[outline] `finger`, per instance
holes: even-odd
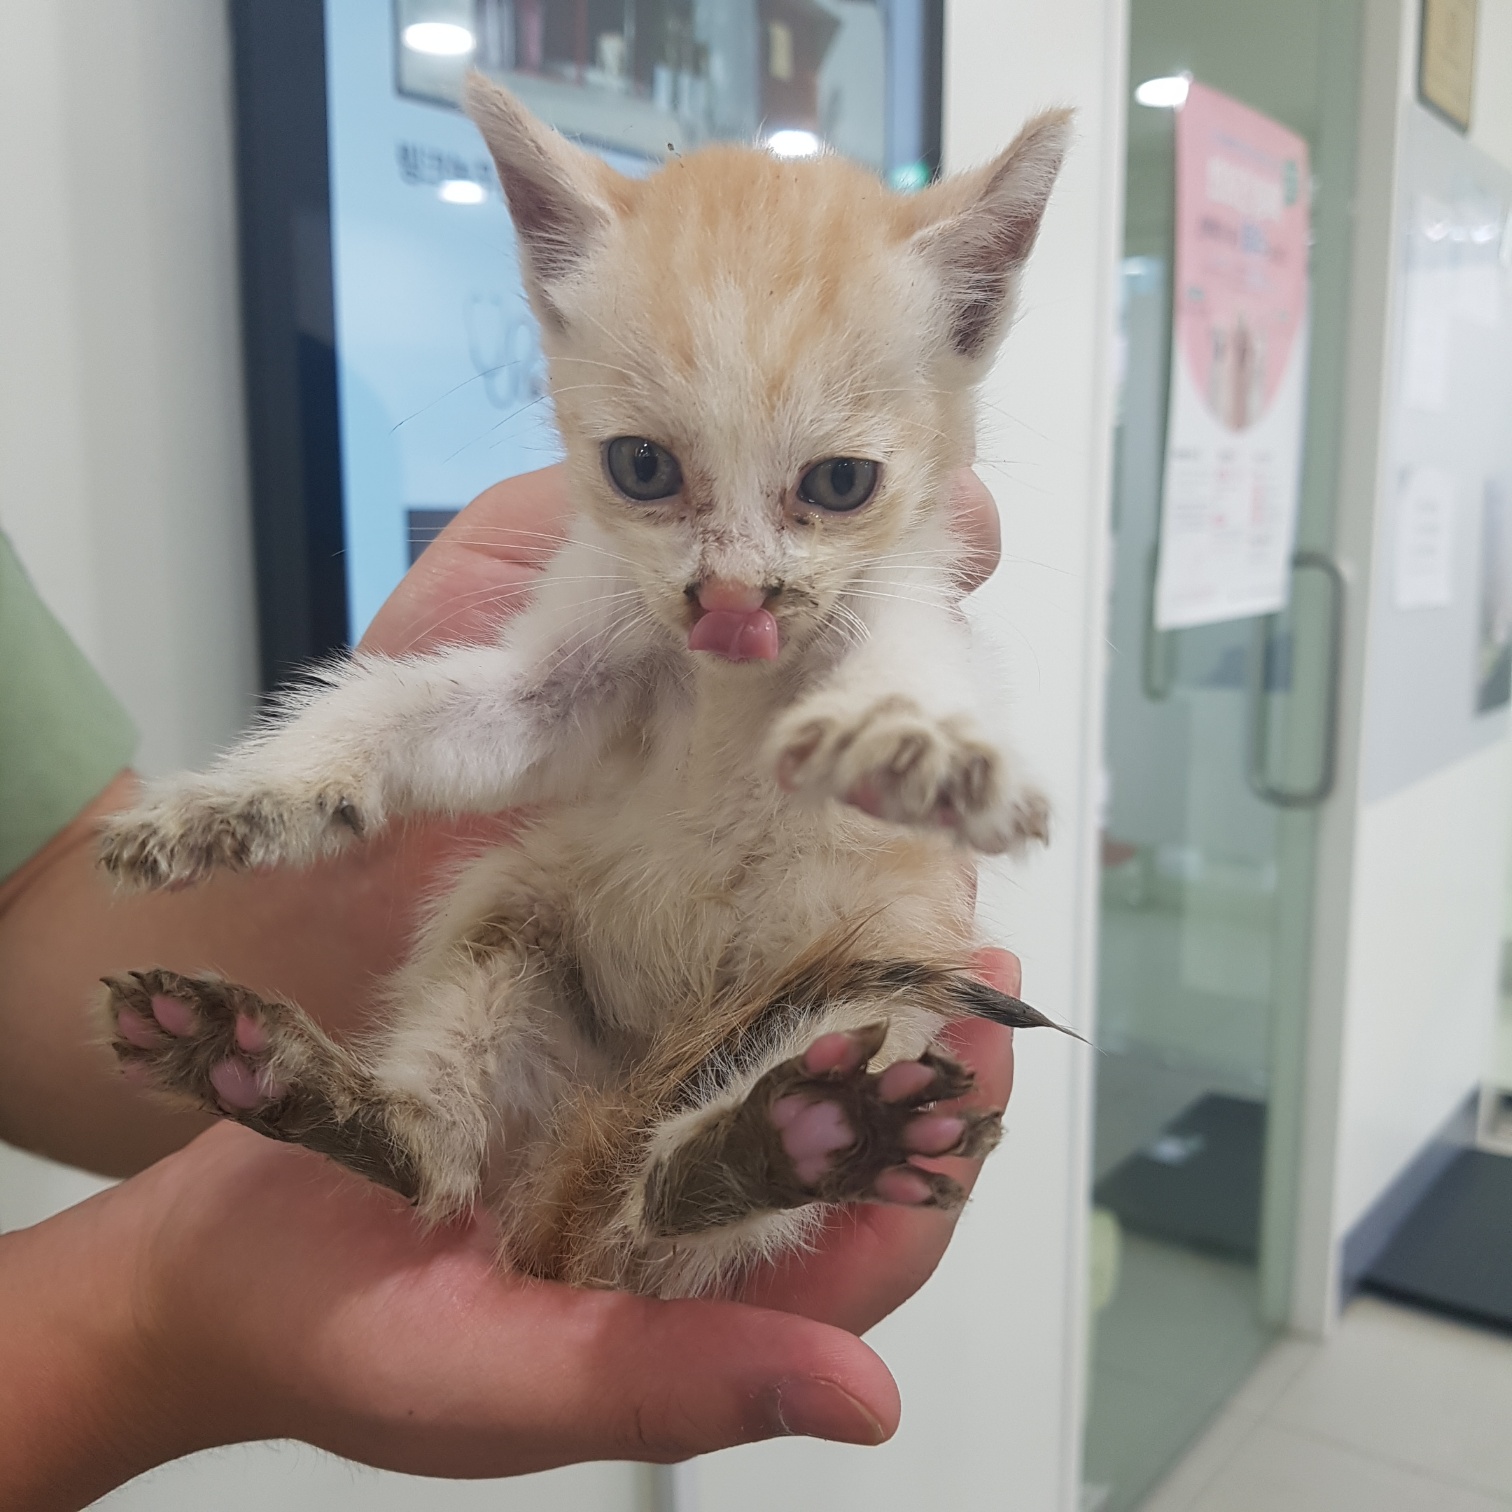
[[[615,1415],[615,1449],[636,1458],[676,1460],[730,1445],[778,1436],[801,1435],[854,1444],[880,1444],[895,1432],[901,1410],[896,1385],[881,1360],[852,1334],[807,1320],[727,1303],[652,1304],[645,1314],[645,1335],[622,1334],[596,1382],[601,1398]]]
[[[430,545],[376,615],[362,641],[362,648],[394,655],[425,650],[437,645],[489,639],[502,620],[525,606],[538,577],[564,539],[568,509],[564,467],[560,464],[499,482],[462,510]]]
[[[939,1037],[946,1051],[973,1071],[974,1087],[961,1102],[960,1107],[999,1110],[1006,1107],[1012,1089],[1013,1075],[1013,1030],[981,1020],[965,1020],[949,1025]],[[962,1170],[979,1166],[979,1161],[955,1162]],[[961,1179],[959,1171],[952,1167],[951,1174]]]
[[[972,971],[979,979],[1006,995],[1018,996],[1022,986],[1022,964],[1018,957],[1011,952],[997,947],[986,947],[976,952],[972,959]]]
[[[981,586],[998,566],[1001,548],[1000,519],[993,496],[971,469],[960,469],[951,476],[953,524],[966,549],[961,562],[960,580],[963,592],[969,593]]]

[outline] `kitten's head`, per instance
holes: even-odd
[[[490,146],[517,230],[524,280],[540,324],[575,503],[594,517],[632,568],[651,613],[697,648],[735,660],[771,658],[806,639],[879,565],[936,560],[954,550],[945,515],[948,473],[974,455],[973,393],[1010,324],[1020,278],[1067,143],[1069,112],[1041,114],[996,161],[907,197],[889,192],[872,174],[836,156],[787,162],[755,149],[716,145],[672,160],[644,180],[625,178],[536,119],[512,97],[475,74],[468,83],[467,108]]]

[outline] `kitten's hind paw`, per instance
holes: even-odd
[[[172,888],[199,881],[216,869],[242,870],[285,863],[306,863],[364,835],[369,825],[362,805],[344,791],[315,791],[295,802],[276,794],[220,788],[205,780],[147,797],[139,806],[107,818],[101,828],[99,856],[102,866],[122,884],[142,888]]]
[[[413,1198],[416,1194],[415,1168],[394,1135],[390,1110],[353,1056],[332,1042],[297,1008],[214,977],[189,977],[161,969],[105,979],[107,1020],[113,1049],[127,1074],[175,1098],[243,1124],[266,1136],[321,1151],[367,1177]]]
[[[854,709],[826,708],[816,700],[793,711],[779,728],[777,740],[777,778],[787,790],[842,801],[881,819],[900,824],[951,829],[976,850],[989,854],[1022,850],[1031,840],[1049,841],[1049,804],[1039,791],[1013,780],[1006,757],[963,715],[937,718],[903,695],[892,695]]]
[[[866,1068],[886,1037],[886,1024],[820,1037],[802,1055],[767,1072],[738,1107],[727,1110],[689,1134],[649,1172],[642,1216],[650,1235],[667,1239],[712,1230],[758,1213],[802,1207],[810,1203],[873,1202],[952,1209],[964,1202],[963,1188],[948,1176],[913,1163],[918,1157],[986,1155],[1001,1138],[1001,1113],[937,1107],[966,1095],[974,1084],[970,1073],[935,1050],[874,1075]]]
[[[917,1060],[895,1063],[877,1075],[866,1069],[885,1037],[884,1024],[863,1030],[822,1036],[802,1056],[764,1078],[769,1121],[799,1184],[826,1202],[863,1200],[954,1209],[965,1199],[961,1187],[947,1176],[912,1165],[913,1156],[982,1156],[994,1148],[1001,1137],[1000,1112],[939,1111],[936,1105],[958,1099],[970,1091],[974,1081],[966,1069],[932,1049]]]

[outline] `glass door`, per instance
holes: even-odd
[[[1287,1316],[1316,816],[1331,787],[1342,583],[1329,557],[1339,456],[1349,225],[1360,54],[1358,0],[1131,0],[1128,165],[1122,284],[1125,357],[1113,501],[1114,563],[1106,718],[1108,793],[1104,832],[1095,1143],[1091,1360],[1084,1470],[1086,1512],[1132,1509],[1249,1373]],[[1152,617],[1169,392],[1174,231],[1174,121],[1188,78],[1222,91],[1306,138],[1312,158],[1311,326],[1301,503],[1289,606],[1281,614],[1157,632]]]

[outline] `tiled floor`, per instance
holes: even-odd
[[[1256,1373],[1144,1505],[1141,1512],[1474,1512],[1508,1512],[1512,1507],[1512,1339],[1366,1298],[1352,1303],[1335,1335],[1325,1346],[1286,1340],[1271,1350]]]

